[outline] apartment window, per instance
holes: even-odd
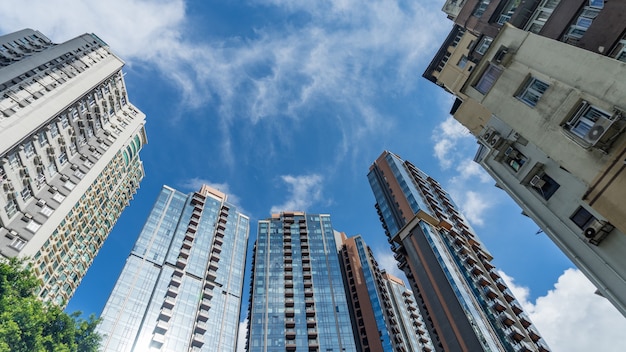
[[[58,170],[54,162],[51,162],[48,166],[48,171],[51,177],[55,176],[57,174]]]
[[[65,196],[59,192],[55,192],[55,193],[52,198],[54,200],[59,203],[63,202],[63,201],[65,198]]]
[[[34,147],[32,142],[26,142],[24,145],[24,150],[26,157],[31,157],[33,154],[34,156]]]
[[[531,187],[546,200],[549,200],[553,194],[557,191],[560,186],[556,181],[546,174],[542,174],[544,175],[539,175],[535,176],[531,182]]]
[[[569,28],[566,34],[562,37],[562,41],[569,42],[576,42],[581,39],[591,25],[593,21],[600,11],[600,9],[588,6],[585,6],[581,13],[575,21]]]
[[[39,143],[40,146],[43,147],[47,145],[48,143],[48,139],[46,135],[45,131],[41,130],[43,131],[39,131],[37,135]]]
[[[491,1],[492,0],[480,0],[478,4],[476,6],[474,10],[472,15],[476,17],[481,17],[484,13]]]
[[[21,238],[19,237],[15,237],[11,243],[10,246],[11,247],[18,251],[19,251],[22,249],[23,249],[27,242]]]
[[[66,115],[63,115],[60,119],[62,127],[63,128],[67,128],[69,125],[68,119]]]
[[[505,157],[504,162],[506,164],[513,170],[517,173],[521,168],[527,161],[527,157],[520,152],[520,151],[513,147],[509,147],[504,153]]]
[[[486,68],[475,87],[476,90],[483,94],[487,94],[501,74],[503,70],[499,66],[489,63],[489,66]]]
[[[443,69],[447,62],[450,56],[450,53],[448,52],[446,52],[444,56],[439,63],[436,69],[436,71],[440,72]]]
[[[457,65],[459,68],[464,69],[467,64],[468,60],[468,57],[464,55],[463,55],[458,62]]]
[[[593,143],[597,141],[605,131],[605,127],[609,125],[611,121],[611,114],[608,113],[584,101],[574,116],[568,121],[564,127],[574,135],[588,142]]]
[[[51,216],[54,210],[50,207],[46,205],[44,205],[40,211],[41,214],[47,217]]]
[[[547,21],[550,17],[553,11],[556,7],[559,4],[560,0],[543,0],[541,4],[537,8],[533,14],[525,29],[533,33],[539,33]]]
[[[32,196],[32,194],[31,190],[29,186],[25,186],[23,190],[21,192],[21,196],[24,201],[25,201],[29,200]]]
[[[56,124],[54,123],[53,122],[50,126],[50,133],[52,138],[56,137],[59,133],[59,130]]]
[[[7,204],[4,208],[7,215],[9,219],[13,217],[17,212],[18,211],[17,207],[17,203],[15,199],[13,198],[12,198],[8,200]]]
[[[570,216],[570,220],[575,224],[581,229],[586,229],[593,220],[597,219],[587,210],[583,207],[581,206]]]
[[[521,91],[517,96],[518,100],[519,99],[531,107],[535,107],[538,101],[548,88],[549,84],[542,81],[536,78],[530,77],[525,83]]]
[[[483,36],[476,46],[476,47],[474,51],[480,55],[484,55],[491,44],[493,40],[493,38],[487,36]]]
[[[21,165],[21,164],[18,158],[17,153],[12,153],[8,155],[8,157],[9,163],[12,169],[15,169]]]
[[[625,62],[626,62],[626,36],[625,38],[621,39],[615,47],[612,52],[610,56],[620,61]]]
[[[64,152],[63,152],[59,155],[58,160],[58,161],[60,165],[64,165],[67,161],[67,154]]]
[[[78,110],[75,108],[71,108],[70,111],[72,117],[72,121],[76,121],[79,117]]]
[[[26,227],[26,229],[33,233],[35,233],[42,225],[39,223],[33,220],[30,220]]]

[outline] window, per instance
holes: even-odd
[[[50,133],[52,138],[56,137],[59,133],[59,130],[56,124],[54,123],[53,122],[50,126]]]
[[[63,152],[59,155],[58,160],[58,161],[60,165],[64,165],[67,161],[67,156],[65,152]]]
[[[41,224],[33,220],[30,220],[26,227],[27,230],[34,233],[42,226]]]
[[[536,78],[530,77],[524,85],[522,91],[517,96],[518,100],[519,99],[531,107],[535,107],[538,101],[548,88],[550,85]]]
[[[8,201],[7,205],[4,208],[8,218],[10,219],[11,218],[16,214],[18,210],[17,207],[17,203],[15,199],[14,198],[10,198]]]
[[[544,175],[539,175],[535,176],[531,182],[531,187],[546,200],[549,200],[553,194],[557,191],[560,186],[556,181],[546,174],[542,174]]]
[[[559,4],[560,0],[543,0],[541,4],[537,8],[533,14],[525,29],[533,33],[539,33],[547,21],[550,17],[553,11],[556,7]]]
[[[512,169],[517,173],[521,168],[527,161],[527,157],[520,152],[514,147],[510,147],[504,153],[505,157],[504,162]]]
[[[586,102],[583,102],[577,111],[570,120],[566,122],[564,128],[568,130],[572,134],[588,143],[594,144],[596,142],[600,139],[612,122],[612,115]]]
[[[25,244],[26,246],[26,241],[19,237],[15,237],[9,246],[19,251],[24,248]]]
[[[65,198],[66,197],[62,194],[56,191],[52,198],[54,200],[59,203],[61,203]]]
[[[69,125],[68,119],[66,115],[63,115],[60,119],[62,127],[63,128],[67,128]]]
[[[581,13],[575,21],[569,28],[566,34],[561,38],[563,42],[575,43],[583,37],[587,30],[591,25],[594,19],[599,13],[601,9],[594,8],[589,6],[585,6]]]
[[[41,214],[47,217],[48,217],[53,214],[54,209],[46,205],[44,205],[40,211]]]
[[[484,13],[491,1],[492,0],[480,0],[478,4],[476,6],[474,10],[472,15],[476,17],[481,17]]]
[[[487,36],[483,36],[476,46],[475,51],[477,53],[481,55],[484,55],[487,50],[490,46],[493,40],[493,38]]]
[[[468,57],[464,55],[463,55],[458,62],[457,65],[459,68],[464,69],[467,64],[468,60]]]
[[[626,36],[622,39],[621,39],[612,51],[610,55],[612,57],[620,61],[625,62],[626,62]]]
[[[32,196],[32,194],[31,190],[29,186],[25,186],[23,190],[21,192],[21,196],[24,201],[25,201],[29,200]]]
[[[31,157],[34,153],[34,147],[32,142],[26,142],[24,145],[24,150],[26,157]]]
[[[583,207],[581,205],[570,217],[570,218],[579,228],[584,230],[588,227],[590,223],[596,219],[592,214]]]
[[[45,133],[45,131],[41,130],[43,131],[38,132],[37,136],[38,136],[39,145],[42,147],[46,146],[48,143],[48,139]]]
[[[503,70],[499,67],[489,62],[489,66],[485,70],[475,87],[476,90],[483,94],[487,94],[501,74]]]

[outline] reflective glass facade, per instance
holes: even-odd
[[[249,320],[248,351],[252,352],[287,351],[356,351],[334,233],[329,215],[286,212],[258,222],[258,233],[253,259]]]
[[[410,163],[389,152],[384,152],[371,167],[368,178],[377,203],[376,207],[393,249],[399,266],[405,272],[414,292],[417,304],[436,350],[533,351],[547,351],[547,346],[491,263],[492,257],[481,242],[448,194],[437,182]]]
[[[97,331],[106,336],[102,344],[103,351],[236,351],[236,347],[249,227],[249,219],[237,211],[235,207],[227,202],[224,194],[205,186],[198,192],[187,195],[164,185],[101,315],[102,322]]]

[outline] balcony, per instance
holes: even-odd
[[[199,310],[197,318],[200,321],[206,322],[208,320],[209,316],[209,312],[208,307],[207,309],[203,309]]]
[[[514,342],[518,343],[524,339],[524,335],[513,325],[505,329],[505,333],[506,332],[508,337]]]
[[[217,274],[215,270],[209,270],[207,273],[206,279],[210,281],[212,281],[216,280],[217,276]]]
[[[211,260],[209,263],[209,269],[210,271],[214,271],[218,270],[219,266],[219,265],[218,261],[214,260]]]
[[[312,288],[308,288],[304,290],[305,296],[305,297],[309,297],[313,296],[313,290]]]
[[[295,319],[293,318],[285,318],[285,324],[286,328],[291,328],[295,327]]]
[[[172,297],[176,297],[178,294],[178,287],[174,286],[169,286],[166,292],[166,296]]]
[[[284,283],[284,287],[287,288],[293,288],[293,281],[291,280],[285,280]]]
[[[187,231],[185,234],[184,240],[190,242],[190,246],[195,236],[195,231],[191,232]]]
[[[285,297],[292,297],[294,296],[294,292],[293,289],[286,289],[285,292]]]
[[[207,325],[206,323],[201,321],[197,321],[194,330],[196,333],[203,334],[207,331]]]
[[[486,297],[491,298],[489,299],[493,299],[499,296],[498,295],[490,286],[485,286],[487,287],[484,287],[483,291]]]
[[[204,335],[195,333],[193,336],[192,341],[192,346],[197,347],[201,347],[204,343]]]
[[[178,276],[174,275],[173,274],[170,281],[170,285],[173,286],[178,287],[180,286],[182,282],[182,278]]]
[[[309,338],[317,338],[318,334],[318,333],[317,329],[313,328],[308,328],[307,330],[307,334]]]
[[[163,303],[163,307],[169,309],[173,308],[173,307],[175,304],[175,298],[168,296],[166,296]]]
[[[506,306],[497,298],[496,298],[492,300],[490,306],[494,311],[498,312],[502,312],[506,310]]]
[[[184,249],[190,249],[192,246],[192,242],[193,244],[192,240],[187,240],[186,238],[183,242],[182,247]]]
[[[169,321],[172,316],[172,309],[162,308],[159,315],[159,320],[168,321]]]
[[[176,266],[180,268],[185,268],[187,264],[188,261],[187,258],[181,257],[179,256],[177,259]]]
[[[206,310],[210,309],[211,304],[210,303],[210,299],[212,298],[212,294],[211,296],[210,291],[204,290],[203,293],[202,298],[200,302],[200,308],[202,309],[206,309]],[[209,293],[209,295],[206,294]]]
[[[296,334],[296,330],[293,328],[288,328],[286,329],[285,330],[285,335],[287,340],[291,340],[295,339]]]
[[[316,325],[316,318],[314,317],[306,317],[307,327],[315,327]]]
[[[155,330],[155,332],[157,332],[163,334],[166,332],[169,327],[169,322],[162,320],[158,320],[157,323]]]
[[[285,299],[285,306],[288,307],[293,307],[294,305],[294,300],[292,299]]]
[[[185,248],[182,248],[180,251],[179,256],[180,256],[186,259],[188,258],[190,253],[189,249]]]

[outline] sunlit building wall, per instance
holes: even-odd
[[[164,185],[131,252],[101,315],[102,321],[97,330],[106,337],[101,345],[103,351],[119,352],[126,351],[236,351],[249,229],[249,219],[228,202],[225,194],[207,186],[192,194],[185,194]]]
[[[31,257],[35,273],[43,283],[38,295],[41,299],[63,305],[70,299],[115,223],[136,192],[145,173],[138,153],[147,142],[144,126],[146,116],[129,103],[122,72],[124,62],[111,52],[107,44],[93,34],[85,34],[60,44],[55,44],[38,31],[27,29],[0,36],[0,257]]]

